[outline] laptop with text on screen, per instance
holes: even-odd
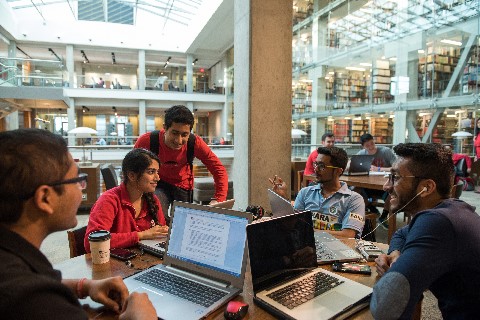
[[[311,212],[307,211],[270,219],[247,225],[247,232],[248,246],[255,303],[280,318],[297,319],[329,319],[347,316],[367,306],[372,292],[371,288],[331,272],[316,267],[315,243]]]
[[[371,165],[374,159],[374,155],[352,155],[350,161],[349,169],[342,174],[349,176],[360,175],[369,175]]]
[[[124,279],[126,285],[130,292],[135,291],[147,293],[157,312],[158,317],[164,319],[200,319],[214,311],[240,293],[243,288],[247,252],[245,228],[251,220],[251,214],[231,210],[175,201],[171,210],[172,218],[164,256],[164,264],[156,266]]]

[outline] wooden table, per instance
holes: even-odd
[[[66,279],[70,278],[74,279],[83,277],[95,279],[101,279],[114,276],[118,276],[127,277],[140,271],[136,269],[144,269],[157,264],[162,263],[162,260],[148,254],[131,259],[134,269],[130,268],[122,261],[112,258],[108,263],[100,265],[93,265],[90,254],[79,256],[55,265],[54,268],[62,272],[62,277]],[[276,318],[253,303],[253,291],[249,263],[247,266],[244,288],[242,293],[233,300],[243,301],[249,304],[248,314],[245,319],[274,319]],[[343,276],[373,288],[373,286],[377,280],[376,269],[373,262],[368,263],[372,268],[372,275],[367,275],[343,273],[338,273]],[[83,307],[87,312],[91,318],[100,319],[118,319],[117,315],[101,307],[84,304]],[[373,319],[368,307],[353,315],[350,319]],[[224,320],[223,316],[224,308],[221,308],[206,318],[209,319]],[[348,245],[353,247],[355,243],[353,239],[341,239]],[[321,267],[332,272],[332,265],[325,265]],[[376,244],[385,251],[389,247],[384,244]]]
[[[340,181],[346,182],[348,186],[352,186],[369,189],[378,190],[383,190],[384,185],[387,180],[384,175],[374,175],[352,176],[348,176],[342,175],[340,177]],[[396,215],[391,215],[388,221],[389,225],[388,232],[388,244],[396,230]],[[302,183],[303,187],[308,185],[312,181],[316,181],[315,175],[304,175]]]

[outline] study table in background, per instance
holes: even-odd
[[[383,190],[384,185],[387,180],[383,174],[381,175],[376,174],[374,175],[348,176],[342,175],[340,177],[340,181],[346,182],[348,186],[351,186],[363,188],[377,190]],[[388,221],[389,225],[388,232],[388,244],[396,230],[396,215],[391,215]],[[302,187],[306,186],[312,181],[316,181],[315,175],[304,175],[302,183]]]
[[[127,277],[154,265],[162,263],[162,260],[149,254],[140,255],[130,260],[135,268],[130,268],[122,261],[113,258],[107,263],[100,265],[92,265],[91,254],[86,254],[65,261],[55,265],[54,268],[61,271],[63,279],[76,279],[80,278],[99,279],[116,276]],[[249,263],[247,266],[244,288],[242,293],[233,300],[243,301],[249,304],[248,314],[244,319],[275,319],[275,317],[253,303],[253,291]],[[345,273],[337,273],[343,276],[368,286],[372,288],[377,279],[376,269],[373,262],[368,262],[372,270],[372,275],[365,275]],[[119,319],[114,313],[101,308],[92,308],[87,305],[83,305],[90,318],[101,319]],[[373,319],[369,309],[365,308],[347,319]],[[223,313],[226,307],[222,307],[211,315],[206,319],[224,319]],[[353,248],[355,244],[355,240],[351,239],[342,239],[343,242]],[[385,244],[376,244],[385,251],[389,247]],[[331,265],[325,265],[321,267],[333,272]],[[137,249],[132,250],[138,253]]]

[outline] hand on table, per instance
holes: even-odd
[[[123,281],[121,277],[113,277],[100,280],[85,280],[84,285],[85,289],[91,299],[104,305],[108,308],[120,314],[120,312],[128,297],[128,290]]]
[[[169,228],[166,226],[155,225],[155,226],[147,230],[141,232],[137,232],[140,240],[153,239],[166,236],[168,233]]]
[[[130,319],[139,320],[157,320],[157,315],[155,309],[153,306],[146,293],[133,292],[128,298],[123,306],[122,312],[119,317],[120,320],[132,320]]]
[[[379,255],[375,260],[375,264],[377,271],[377,275],[382,276],[387,272],[400,255],[400,251],[394,251],[388,255],[384,254]]]

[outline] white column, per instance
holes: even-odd
[[[140,100],[139,103],[139,118],[138,116],[139,121],[139,125],[138,129],[139,131],[139,135],[146,133],[146,104],[145,100]]]
[[[186,69],[187,87],[186,92],[189,93],[193,93],[193,65],[192,67],[193,60],[193,56],[189,54],[190,55],[187,55]]]
[[[74,88],[75,86],[75,81],[74,64],[74,60],[73,45],[67,45],[66,48],[66,67],[68,74],[69,89],[70,88]]]
[[[138,55],[138,60],[139,58],[138,65],[138,90],[145,90],[146,83],[145,64],[145,50],[139,50]]]

